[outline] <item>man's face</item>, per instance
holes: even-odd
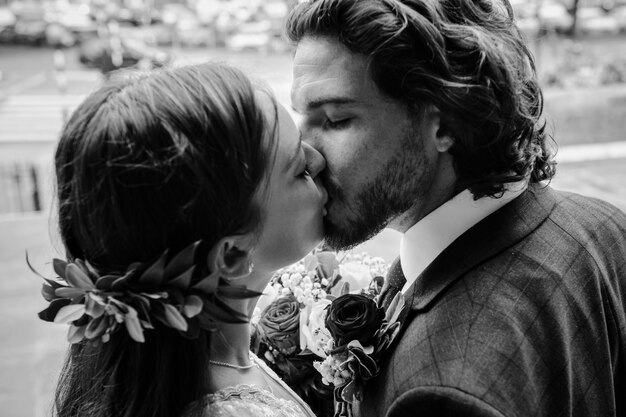
[[[325,222],[325,236],[327,244],[337,249],[346,249],[372,237],[393,221],[408,211],[423,211],[423,201],[437,177],[438,154],[434,140],[438,125],[438,118],[410,114],[407,106],[382,94],[371,80],[366,57],[351,52],[340,43],[330,38],[304,38],[298,45],[294,60],[292,99],[294,110],[301,115],[300,126],[304,140],[320,151],[327,160],[327,170],[320,174],[329,194]]]

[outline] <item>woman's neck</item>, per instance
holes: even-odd
[[[211,351],[210,358],[214,361],[240,366],[247,366],[250,362],[249,356],[250,336],[250,323],[242,323],[240,324],[226,324],[220,325],[218,331],[215,332],[211,340]]]
[[[223,362],[235,365],[244,365],[249,364],[250,328],[249,322],[251,318],[258,300],[258,297],[246,299],[228,299],[227,303],[229,307],[242,314],[247,318],[247,322],[234,324],[226,323],[220,325],[218,330],[211,339],[211,359],[215,361]],[[254,271],[246,277],[231,281],[231,285],[242,285],[253,291],[262,292],[266,287],[273,272]]]

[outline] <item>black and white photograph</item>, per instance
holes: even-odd
[[[0,0],[0,379],[0,416],[20,417],[626,417],[626,0]]]

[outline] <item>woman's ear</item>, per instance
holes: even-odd
[[[252,254],[254,239],[253,235],[247,234],[240,235],[228,236],[220,239],[210,251],[208,255],[208,265],[212,272],[219,271],[220,276],[231,279],[240,278],[249,275],[252,271],[253,266],[252,261]]]

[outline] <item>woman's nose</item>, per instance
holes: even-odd
[[[322,154],[306,142],[303,142],[303,146],[305,154],[307,161],[308,170],[312,178],[316,177],[326,168],[326,163],[325,159]]]

